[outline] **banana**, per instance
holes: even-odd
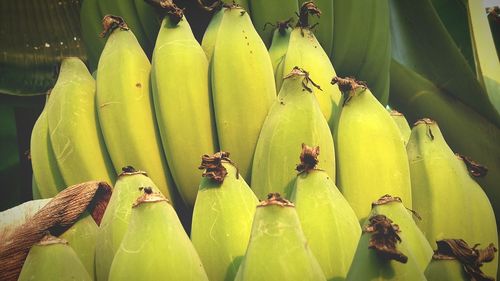
[[[69,229],[59,236],[59,238],[66,240],[71,248],[72,248],[82,263],[94,281],[96,274],[95,269],[95,251],[96,239],[99,228],[93,218],[89,213],[85,212],[80,217]]]
[[[224,151],[231,151],[233,160],[238,163],[240,172],[244,179],[249,182],[254,151],[260,131],[272,102],[276,99],[276,93],[272,65],[266,48],[253,26],[247,12],[236,4],[224,6],[219,13],[223,13],[213,50],[211,65],[210,76],[214,106],[216,124],[220,149]]]
[[[206,29],[202,39],[201,45],[206,55],[209,62],[211,63],[212,58],[215,44],[217,38],[221,23],[225,13],[223,7],[219,10],[215,11]]]
[[[267,200],[263,200],[257,207],[253,221],[252,230],[248,247],[244,258],[238,271],[235,281],[244,281],[263,280],[272,281],[276,280],[299,281],[321,281],[326,279],[316,259],[308,246],[306,239],[302,230],[298,216],[293,204],[289,201],[280,197],[276,192],[269,195]]]
[[[294,170],[301,145],[319,146],[321,150],[319,168],[324,169],[331,178],[335,180],[335,152],[333,140],[328,125],[321,112],[314,94],[317,86],[311,79],[308,72],[296,67],[286,77],[277,99],[272,106],[262,128],[255,152],[252,170],[252,187],[258,198],[265,198],[266,194],[275,191],[285,194],[285,198],[289,198],[296,174]]]
[[[297,1],[281,0],[268,1],[264,0],[250,0],[251,9],[250,10],[253,25],[267,47],[271,46],[271,40],[273,36],[273,25],[279,22],[286,21],[293,18],[298,13],[299,7]]]
[[[105,181],[110,184],[114,183],[116,177],[102,138],[97,118],[95,103],[95,82],[83,62],[77,58],[65,58],[62,62],[57,80],[47,104],[47,115],[50,139],[58,167],[65,182],[68,186],[91,180]]]
[[[162,280],[208,280],[206,273],[196,251],[183,228],[175,211],[166,198],[160,193],[153,193],[152,188],[146,187],[143,193],[132,206],[129,226],[121,244],[113,260],[109,276],[109,281],[122,280],[141,280],[145,281]]]
[[[53,197],[66,187],[60,171],[57,165],[56,158],[50,141],[46,105],[34,125],[31,136],[30,145],[30,154],[33,173],[41,198],[48,198]],[[48,101],[49,96],[47,96]]]
[[[116,171],[118,174],[122,167],[129,165],[145,170],[167,198],[174,200],[175,190],[161,146],[160,137],[155,119],[150,88],[150,64],[146,56],[140,47],[134,35],[128,28],[121,18],[108,15],[105,19],[108,29],[109,37],[100,59],[97,74],[97,85],[96,104],[100,123],[105,143]]]
[[[119,176],[114,187],[113,192],[102,219],[96,239],[95,256],[96,276],[98,281],[103,281],[108,280],[109,270],[116,252],[127,230],[129,223],[131,211],[131,206],[135,200],[142,194],[141,188],[150,187],[155,191],[159,191],[157,187],[145,172],[136,170],[131,166],[123,168],[123,172]]]
[[[311,20],[311,26],[313,27],[314,33],[318,41],[327,54],[330,55],[332,51],[333,47],[334,23],[334,0],[318,0],[310,1],[298,0],[300,6],[307,2],[313,2],[321,12],[319,18]]]
[[[191,232],[191,239],[204,265],[208,278],[213,281],[233,280],[238,270],[239,266],[247,247],[256,205],[260,202],[250,188],[239,174],[237,169],[228,157],[230,153],[224,152],[219,152],[211,156],[205,154],[202,158],[202,164],[200,168],[205,169],[194,208]]]
[[[36,280],[43,281],[59,280],[64,281],[76,280],[87,281],[93,280],[71,247],[68,246],[66,241],[50,235],[46,235],[39,243],[32,246],[22,268],[21,272],[18,279],[20,281]]]
[[[353,259],[361,229],[356,215],[336,186],[331,177],[323,170],[316,168],[318,153],[316,149],[304,146],[301,155],[301,162],[298,166],[299,173],[295,179],[292,191],[291,201],[295,202],[296,208],[304,233],[312,252],[317,259],[325,275],[327,280],[343,280],[346,276]]]
[[[400,132],[402,140],[403,140],[405,147],[408,142],[411,133],[411,129],[408,123],[408,122],[403,114],[395,110],[390,110],[390,114],[392,118],[396,124]]]
[[[404,240],[400,236],[403,232],[397,224],[397,221],[393,221],[384,215],[374,215],[365,221],[362,234],[357,247],[353,262],[349,270],[346,281],[358,281],[362,280],[367,281],[374,280],[409,281],[417,280],[421,281],[425,281],[426,279],[423,273],[412,256],[408,256],[409,251],[402,242]]]
[[[385,194],[401,197],[407,207],[412,208],[412,197],[408,159],[399,130],[387,111],[373,95],[367,86],[350,78],[346,79],[335,77],[332,82],[338,84],[344,94],[341,103],[343,107],[334,130],[334,138],[336,146],[337,167],[337,184],[344,196],[356,213],[361,224],[369,213],[371,203]]]
[[[401,244],[405,245],[408,250],[408,254],[413,258],[415,262],[422,272],[424,272],[432,257],[433,251],[425,236],[418,227],[412,217],[408,210],[404,207],[403,203],[399,197],[393,197],[390,195],[384,195],[379,200],[372,202],[372,210],[369,216],[384,215],[396,221],[401,231],[400,236],[402,240]],[[415,216],[419,219],[421,219],[416,212],[413,211]]]
[[[340,77],[341,76],[354,76],[359,79],[367,82],[373,93],[382,104],[386,105],[389,97],[389,87],[390,77],[389,73],[391,57],[391,41],[389,0],[372,1],[356,0],[334,0],[334,22],[333,43],[332,52],[330,57]]]
[[[80,24],[82,37],[87,53],[87,63],[91,72],[98,68],[97,67],[100,55],[101,54],[105,44],[105,39],[99,36],[102,30],[102,20],[103,16],[100,12],[98,2],[98,0],[84,0],[81,5],[80,14]]]
[[[484,249],[477,249],[478,244],[471,248],[464,240],[458,239],[446,239],[437,241],[437,249],[434,254],[432,261],[427,268],[425,272],[425,275],[428,281],[454,280],[455,281],[482,280],[496,280],[482,272],[481,267],[486,263],[490,263],[494,258],[497,250],[492,243]]]
[[[154,47],[160,27],[161,22],[160,11],[150,4],[155,1],[147,0],[132,0],[134,4],[134,7],[138,16],[138,19],[149,43]]]
[[[290,25],[290,21],[286,21],[277,23],[277,27],[273,34],[272,43],[269,49],[269,53],[271,60],[275,77],[281,77],[284,68],[283,62],[287,52],[291,31],[293,30]],[[280,88],[281,90],[282,79],[275,79],[276,88],[279,93]]]
[[[447,144],[436,122],[429,119],[423,119],[418,121],[413,129],[407,148],[410,165],[413,197],[415,210],[421,215],[423,221],[416,221],[420,228],[425,234],[428,241],[435,247],[435,241],[452,237],[460,237],[467,241],[484,245],[491,243],[498,245],[497,229],[493,210],[488,199],[477,183],[469,176],[467,168],[463,162],[459,160]],[[497,270],[497,261],[484,266],[484,270],[488,275],[496,276]]]
[[[190,27],[181,10],[174,5],[169,7],[171,14],[164,18],[158,37],[153,56],[151,72],[151,81],[155,111],[163,146],[170,171],[178,189],[185,203],[192,208],[195,202],[199,184],[199,174],[194,168],[199,164],[199,156],[206,152],[214,153],[217,148],[217,140],[208,80],[208,63],[205,54],[193,35]]]
[[[276,70],[275,80],[280,81],[289,74],[292,69],[297,66],[307,70],[316,83],[320,86],[321,91],[315,91],[315,95],[320,106],[321,110],[331,129],[334,124],[334,119],[339,109],[339,102],[341,98],[341,94],[337,85],[331,85],[330,82],[332,77],[336,76],[336,72],[328,58],[328,56],[319,43],[311,30],[309,24],[309,14],[314,15],[319,15],[319,11],[313,2],[306,2],[301,6],[299,20],[296,26],[291,32],[286,53],[281,66],[282,71]]]
[[[35,200],[42,199],[42,198],[40,194],[39,188],[35,178],[33,174],[32,176],[32,196],[33,200]]]

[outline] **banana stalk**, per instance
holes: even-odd
[[[297,167],[299,173],[295,179],[292,191],[291,201],[295,202],[296,208],[304,233],[312,252],[317,259],[324,273],[327,280],[345,279],[353,259],[361,229],[356,215],[336,186],[331,177],[323,170],[315,168],[318,161],[318,150],[308,147],[302,147],[301,162]]]
[[[228,157],[229,153],[219,152],[211,156],[205,154],[202,158],[202,164],[200,168],[205,170],[200,186],[193,213],[191,233],[191,240],[201,259],[209,279],[213,281],[233,280],[237,272],[248,245],[255,208],[259,201],[253,192],[238,172],[237,168]]]
[[[266,194],[275,191],[285,194],[285,198],[289,198],[296,174],[294,170],[300,149],[303,144],[320,147],[322,156],[318,166],[326,171],[331,178],[335,180],[335,154],[333,140],[328,125],[321,112],[314,94],[317,86],[311,79],[308,72],[295,67],[286,78],[277,99],[272,106],[262,128],[255,152],[252,173],[252,187],[258,198],[265,198]]]

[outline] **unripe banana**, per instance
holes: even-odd
[[[36,181],[41,198],[47,198],[54,197],[59,191],[63,190],[66,186],[59,170],[51,143],[50,141],[46,107],[44,108],[34,125],[31,136],[30,147],[30,153],[33,175]]]
[[[290,25],[290,21],[276,23],[278,25],[273,34],[272,43],[269,49],[269,53],[271,60],[275,77],[279,77],[282,75],[283,71],[284,64],[283,63],[287,53],[290,36],[292,29]],[[275,79],[276,88],[278,92],[281,88],[282,82],[283,79]]]
[[[272,26],[278,22],[286,21],[293,18],[299,10],[299,6],[297,1],[281,0],[268,1],[266,0],[250,0],[252,22],[256,30],[268,48],[271,44],[271,40],[273,36],[273,30]]]
[[[341,98],[341,93],[337,85],[330,85],[331,77],[337,76],[335,70],[329,59],[327,54],[318,42],[309,25],[309,14],[316,15],[320,13],[316,6],[311,2],[306,2],[301,6],[299,21],[295,28],[291,31],[286,52],[280,67],[275,70],[275,81],[283,80],[296,65],[308,71],[310,75],[319,86],[322,91],[316,91],[315,94],[323,114],[331,128],[333,128],[335,116],[339,110],[339,102]],[[281,40],[276,43],[282,45]],[[275,48],[271,45],[271,49]],[[280,82],[277,82],[278,87]]]
[[[65,58],[62,62],[57,81],[51,92],[51,96],[47,104],[47,114],[50,139],[56,160],[64,181],[68,186],[91,180],[105,181],[111,184],[115,181],[116,176],[104,144],[97,119],[97,113],[95,105],[95,81],[90,74],[85,65],[80,59],[76,58]]]
[[[313,2],[317,6],[320,11],[320,17],[311,21],[311,24],[314,28],[314,33],[318,41],[327,54],[330,55],[332,51],[333,47],[334,23],[334,0],[318,0],[310,1],[298,0],[299,6],[305,2]]]
[[[355,213],[337,188],[332,178],[323,170],[315,168],[317,161],[317,150],[307,147],[303,147],[301,162],[298,166],[299,173],[295,179],[290,201],[295,202],[296,208],[304,233],[312,252],[317,259],[325,275],[327,280],[344,279],[352,262],[361,231],[359,223]]]
[[[66,241],[53,236],[47,235],[37,244],[32,246],[26,259],[18,279],[20,281],[36,280],[39,281],[51,281],[55,280],[66,281],[71,281],[75,280],[82,281],[89,281],[93,280],[71,247],[68,246]]]
[[[409,251],[402,242],[402,238],[399,236],[402,232],[396,222],[383,215],[374,215],[365,221],[363,228],[363,233],[359,241],[352,265],[349,270],[346,281],[380,281],[384,280],[399,281],[411,281],[416,280],[421,281],[425,281],[426,279],[423,273],[412,256],[408,256]]]
[[[237,272],[247,247],[250,235],[252,222],[255,212],[255,207],[259,201],[251,189],[239,174],[237,169],[228,157],[229,153],[219,152],[211,156],[203,155],[201,168],[205,169],[194,208],[191,232],[191,239],[202,261],[209,280],[214,281],[233,280]]]
[[[96,275],[95,268],[95,250],[96,240],[99,228],[93,218],[89,213],[85,212],[81,216],[72,226],[61,235],[58,237],[67,241],[69,245],[74,251],[94,281]]]
[[[333,140],[327,123],[322,114],[314,94],[317,86],[311,79],[308,72],[296,67],[285,79],[277,99],[272,106],[262,128],[255,152],[252,173],[252,187],[258,198],[265,198],[266,194],[275,191],[285,194],[285,198],[289,198],[296,174],[294,170],[299,152],[302,144],[312,145],[321,147],[320,169],[324,169],[331,178],[335,180],[335,154]]]
[[[199,174],[195,168],[199,163],[199,156],[205,152],[214,153],[217,148],[215,125],[208,81],[208,64],[205,54],[193,35],[189,24],[183,15],[182,10],[173,5],[168,7],[170,14],[163,19],[153,55],[151,78],[155,111],[163,146],[170,171],[178,189],[185,203],[191,207],[194,205],[199,186]]]
[[[392,118],[396,124],[400,132],[402,140],[403,140],[405,146],[407,144],[411,134],[411,129],[408,122],[403,114],[395,110],[390,110],[390,114]]]
[[[34,175],[32,175],[32,196],[33,200],[42,199],[39,189],[39,188]]]
[[[201,45],[206,55],[209,62],[211,63],[212,60],[215,43],[216,42],[221,23],[224,16],[224,8],[214,13],[206,29],[202,39]]]
[[[105,143],[116,171],[118,174],[122,167],[129,165],[145,170],[166,197],[172,200],[175,190],[161,146],[161,142],[154,116],[153,105],[150,90],[150,64],[146,56],[140,47],[134,35],[128,28],[121,18],[112,16],[105,17],[106,31],[110,34],[105,47],[99,61],[97,76],[97,85],[96,104],[98,111],[99,122],[101,126]]]
[[[109,276],[109,281],[134,280],[150,281],[163,280],[181,281],[186,280],[209,281],[196,251],[183,228],[175,211],[166,198],[160,193],[153,193],[152,188],[146,187],[143,195],[139,197],[133,205],[130,220],[130,224],[119,248],[113,260]]]
[[[269,194],[268,199],[261,202],[257,207],[252,226],[252,230],[248,247],[244,258],[238,271],[235,281],[252,281],[257,280],[276,281],[280,280],[295,281],[320,281],[326,279],[316,259],[309,248],[305,237],[300,225],[299,219],[293,204],[287,200],[282,198],[277,193]]]
[[[370,211],[371,203],[385,194],[390,194],[401,198],[408,208],[412,208],[412,199],[410,177],[407,157],[404,144],[400,136],[399,130],[387,111],[372,94],[367,86],[350,78],[346,79],[335,77],[332,82],[338,83],[344,95],[340,103],[343,105],[338,122],[334,130],[334,136],[336,148],[338,185],[343,194],[348,201],[362,223]]]
[[[444,240],[437,241],[437,249],[434,254],[431,262],[425,271],[425,275],[428,281],[440,281],[444,280],[463,281],[476,280],[493,281],[495,279],[482,272],[481,268],[484,264],[492,261],[495,257],[496,249],[492,243],[484,249],[477,249],[478,244],[471,248],[464,240],[458,239],[446,239]]]
[[[410,214],[399,197],[393,197],[389,195],[384,195],[378,200],[372,203],[372,210],[369,217],[376,215],[384,215],[396,221],[401,231],[400,235],[401,239],[401,244],[405,246],[408,250],[408,254],[413,258],[415,262],[422,272],[424,272],[432,257],[433,251],[425,236],[418,227]],[[419,215],[416,212],[412,213],[417,216]],[[420,219],[422,218],[418,217],[416,218]]]
[[[219,144],[222,151],[231,151],[233,160],[238,164],[241,174],[245,180],[249,181],[251,174],[252,161],[257,141],[260,131],[272,102],[276,99],[276,93],[272,65],[266,48],[253,26],[247,12],[236,4],[224,6],[219,13],[223,13],[213,50],[210,75]]]
[[[135,170],[133,167],[124,167],[122,172],[119,176],[114,187],[113,192],[102,219],[96,241],[96,251],[95,255],[96,265],[96,273],[98,281],[103,281],[107,280],[110,268],[115,254],[118,249],[128,227],[130,218],[132,204],[142,193],[140,188],[147,187],[152,187],[154,191],[159,191],[151,179],[147,176],[145,172]]]

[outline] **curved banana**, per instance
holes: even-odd
[[[345,278],[352,262],[361,231],[357,216],[337,188],[332,178],[323,170],[316,168],[318,151],[304,145],[301,156],[301,162],[298,166],[299,173],[295,179],[290,199],[295,205],[304,233],[312,252],[317,259],[325,275],[327,280],[340,280]]]
[[[324,170],[335,181],[335,152],[333,140],[329,127],[321,112],[317,101],[314,95],[317,90],[307,71],[295,67],[286,78],[277,99],[272,106],[264,123],[256,146],[252,171],[252,187],[258,198],[265,198],[266,194],[275,191],[285,195],[286,199],[290,197],[293,184],[296,174],[295,169],[301,146],[305,144],[312,146],[319,146],[321,150],[321,155],[318,167]]]
[[[199,173],[196,168],[199,164],[199,156],[206,152],[214,153],[217,148],[217,143],[211,98],[208,82],[208,63],[205,54],[193,35],[188,22],[182,14],[182,10],[172,5],[171,10],[179,12],[177,16],[172,15],[164,17],[153,55],[151,74],[151,81],[155,111],[163,146],[168,164],[177,188],[185,203],[191,207],[194,206],[199,184]]]
[[[183,228],[181,223],[174,209],[161,193],[154,193],[151,188],[145,187],[142,194],[131,207],[130,224],[113,260],[109,276],[109,281],[134,280],[150,281],[165,280],[190,280],[209,281],[196,251]]]
[[[131,165],[147,172],[167,198],[174,201],[175,190],[161,146],[160,137],[155,119],[150,87],[150,64],[146,56],[140,47],[134,35],[120,18],[112,16],[107,16],[106,21],[109,25],[109,37],[100,59],[97,74],[97,85],[96,104],[100,123],[105,143],[116,171],[118,174],[122,167]]]
[[[399,130],[387,111],[373,95],[367,86],[350,78],[345,79],[336,77],[332,81],[338,84],[344,94],[341,102],[343,106],[337,123],[333,131],[336,148],[337,166],[337,184],[345,197],[353,208],[362,223],[370,211],[371,203],[385,194],[401,197],[407,207],[412,208],[412,195],[407,155]]]
[[[299,5],[296,1],[282,0],[266,1],[268,0],[250,0],[251,9],[250,9],[253,25],[267,47],[271,46],[271,40],[273,36],[273,26],[278,22],[282,22],[294,18],[299,9]]]
[[[77,58],[67,58],[62,61],[58,79],[52,91],[46,109],[51,143],[58,166],[64,181],[68,186],[91,180],[107,181],[110,185],[114,183],[116,176],[103,140],[97,118],[97,113],[95,105],[95,82],[83,62]]]
[[[205,169],[194,208],[192,221],[191,240],[202,261],[209,280],[233,280],[237,272],[248,245],[253,219],[255,212],[255,207],[259,202],[256,196],[244,180],[238,173],[237,169],[228,157],[230,153],[219,152],[211,156],[203,155],[201,168]]]
[[[276,99],[276,93],[272,67],[268,52],[264,44],[254,28],[247,12],[237,5],[227,5],[218,13],[223,13],[213,50],[210,74],[216,124],[220,149],[224,151],[231,151],[233,160],[238,164],[241,175],[249,182],[254,151],[261,128],[272,102]]]
[[[298,216],[293,204],[287,200],[280,197],[279,193],[272,193],[257,206],[252,226],[252,230],[248,247],[244,258],[238,271],[235,281],[248,281],[259,280],[276,281],[280,280],[295,281],[327,281],[316,259],[308,246],[306,238],[302,230]]]
[[[403,140],[405,146],[407,144],[411,134],[411,129],[408,122],[403,114],[395,110],[390,110],[390,114],[392,118],[396,124],[400,132],[402,140]]]
[[[85,45],[87,53],[87,62],[91,71],[94,71],[97,67],[99,59],[105,44],[105,39],[99,36],[102,30],[102,20],[103,16],[100,12],[98,0],[84,0],[81,5],[80,14],[80,24],[83,41]]]

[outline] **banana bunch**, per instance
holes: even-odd
[[[134,203],[131,207],[130,223],[111,265],[108,281],[135,280],[152,281],[159,280],[209,280],[198,255],[182,226],[180,221],[173,207],[161,193],[153,191],[152,187],[145,187],[142,194]]]
[[[213,99],[216,125],[220,149],[232,153],[234,162],[238,163],[240,172],[244,179],[250,182],[253,155],[259,134],[269,109],[276,98],[276,93],[273,72],[270,57],[264,44],[254,28],[247,12],[237,4],[225,4],[214,16],[209,25],[202,41],[202,45],[210,62],[210,81]]]
[[[312,253],[302,230],[297,213],[293,204],[276,193],[270,193],[267,200],[263,200],[257,207],[253,221],[251,234],[249,244],[242,262],[236,276],[235,281],[242,281],[265,280],[272,281],[276,280],[303,281],[327,281],[318,262]]]
[[[335,77],[332,82],[338,84],[344,95],[341,100],[342,108],[338,121],[333,131],[336,146],[337,170],[337,183],[344,196],[356,213],[361,223],[365,220],[369,213],[371,203],[385,194],[390,194],[401,198],[410,209],[412,205],[412,194],[407,154],[399,130],[387,111],[382,105],[372,94],[369,88],[364,84],[351,78],[341,78]]]
[[[312,252],[317,259],[324,273],[327,280],[344,279],[351,265],[361,231],[359,223],[355,213],[337,188],[332,178],[323,170],[317,168],[319,147],[313,147],[303,146],[301,157],[301,163],[296,167],[299,172],[294,181],[290,198],[295,204],[298,216],[304,233]]]
[[[396,221],[393,221],[385,215],[378,214],[371,216],[365,221],[362,234],[357,247],[353,262],[349,270],[346,281],[371,280],[412,281],[414,280],[427,281],[423,272],[411,255],[409,255],[409,250],[403,242],[404,240],[400,235],[405,231],[411,230],[401,230]]]
[[[47,234],[39,243],[32,246],[22,268],[18,281],[38,280],[42,281],[57,280],[73,280],[90,281],[94,279],[91,276],[87,271],[77,255],[64,239],[61,239]]]
[[[479,175],[483,172],[482,167],[478,166],[464,158],[459,159],[448,146],[436,122],[429,119],[422,119],[414,125],[407,148],[411,174],[413,202],[413,206],[423,219],[416,222],[425,234],[429,242],[435,248],[435,241],[453,237],[457,237],[475,244],[487,245],[491,243],[498,245],[497,225],[492,207],[482,188],[470,177],[469,172]],[[484,265],[483,269],[487,275],[497,276],[497,261]]]
[[[335,180],[335,154],[333,140],[327,123],[321,112],[314,94],[317,86],[311,79],[308,72],[296,67],[285,78],[277,99],[273,104],[262,127],[255,151],[252,170],[252,187],[258,198],[265,198],[266,194],[276,191],[285,195],[286,199],[290,197],[293,181],[296,175],[294,169],[300,148],[303,143],[321,147],[322,156],[319,164],[320,168],[325,170],[331,178]]]
[[[209,280],[233,280],[238,270],[241,260],[245,253],[249,240],[255,208],[259,201],[245,181],[238,172],[237,168],[228,157],[230,153],[224,152],[219,152],[212,155],[203,155],[201,167],[204,171],[193,213],[191,233],[191,239],[202,261]]]
[[[283,80],[295,66],[299,66],[307,71],[317,84],[320,91],[315,91],[315,95],[320,106],[321,110],[329,125],[332,128],[334,124],[334,117],[338,114],[341,95],[340,91],[337,85],[330,85],[331,77],[337,76],[335,70],[329,60],[328,55],[318,42],[311,28],[309,21],[310,15],[314,15],[319,16],[320,12],[317,7],[313,2],[304,2],[300,9],[299,19],[297,25],[289,32],[285,31],[287,23],[282,23],[275,32],[272,44],[269,51],[273,64],[277,89],[279,93]]]

